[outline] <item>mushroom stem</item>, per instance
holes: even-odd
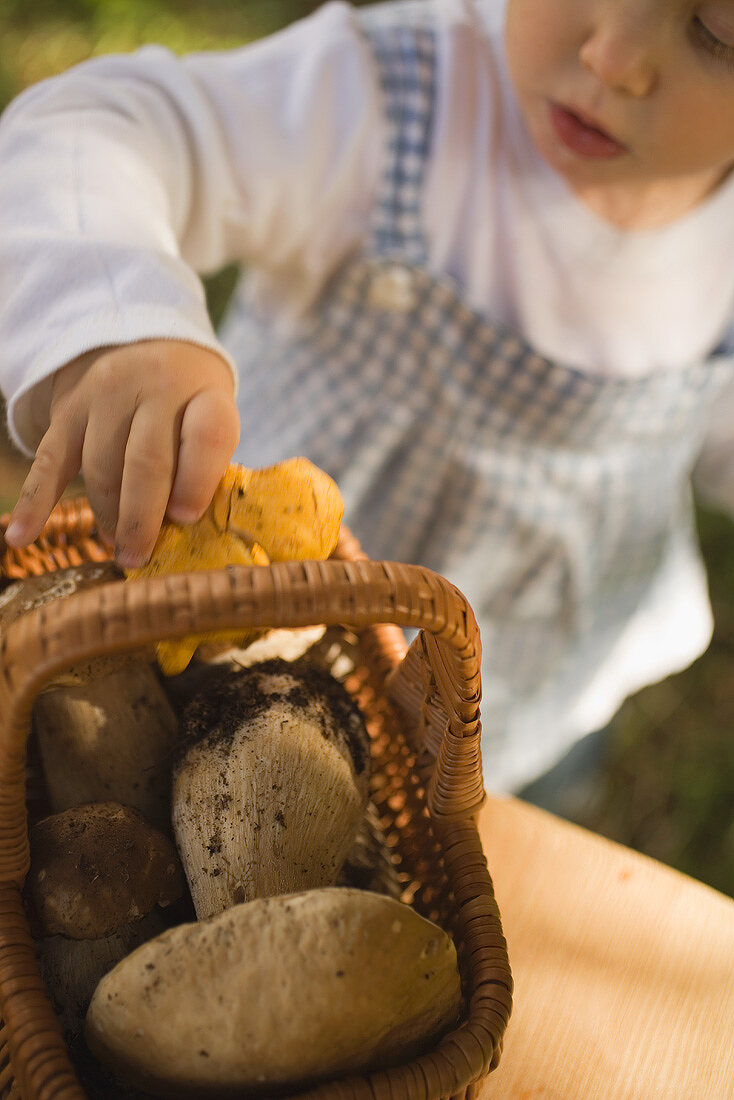
[[[92,801],[114,799],[140,810],[148,820],[167,831],[169,818],[168,777],[177,734],[177,720],[149,660],[142,654],[98,657],[57,677],[35,703],[34,720],[51,809],[56,812]],[[84,564],[25,579],[0,593],[0,636],[25,612],[91,588],[122,582],[120,573],[112,562]]]
[[[85,940],[71,939],[61,935],[47,936],[38,942],[38,955],[39,967],[55,1011],[66,1036],[76,1036],[82,1033],[85,1016],[95,990],[100,980],[134,949],[166,930],[168,926],[162,913],[155,910],[142,919],[122,927],[108,936]]]
[[[333,885],[355,838],[366,807],[369,767],[369,744],[361,713],[343,688],[328,673],[306,661],[289,663],[276,659],[239,672],[223,669],[211,679],[209,688],[194,699],[184,715],[184,752],[174,768],[172,816],[177,844],[199,920],[219,913],[239,902],[319,886]]]
[[[89,679],[77,686],[59,687],[40,696],[35,703],[34,721],[52,809],[57,812],[89,802],[113,800],[139,810],[149,822],[166,832],[170,831],[170,766],[178,734],[176,717],[153,668],[148,662],[127,660],[120,668]]]

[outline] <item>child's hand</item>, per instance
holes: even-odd
[[[36,538],[68,483],[80,472],[102,536],[114,544],[117,562],[129,568],[145,563],[154,547],[164,515],[183,523],[198,520],[208,506],[238,442],[239,428],[231,369],[217,353],[184,341],[154,340],[90,351],[56,372],[49,408],[40,414],[47,427],[5,533],[8,544],[22,547]]]

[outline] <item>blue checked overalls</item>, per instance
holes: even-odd
[[[337,480],[345,500],[347,522],[372,557],[423,563],[447,576],[465,592],[478,616],[483,642],[483,752],[486,786],[500,790],[509,774],[518,785],[569,747],[563,719],[569,700],[605,660],[674,545],[696,555],[688,477],[703,438],[707,410],[734,370],[732,357],[722,354],[689,369],[627,382],[589,375],[547,359],[463,303],[459,285],[428,274],[419,214],[434,92],[434,38],[427,4],[372,9],[361,17],[380,69],[391,133],[389,151],[370,239],[362,254],[340,269],[294,336],[277,340],[267,325],[241,311],[232,315],[222,337],[241,367],[242,442],[237,458],[258,467],[298,454],[306,455]]]

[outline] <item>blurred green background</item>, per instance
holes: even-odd
[[[581,824],[643,852],[734,896],[734,738],[730,735],[734,714],[734,527],[729,519],[700,509],[699,523],[717,626],[711,649],[689,671],[649,688],[627,702],[615,722],[603,777],[594,795],[574,817]],[[2,0],[0,7],[0,107],[23,88],[95,54],[128,51],[149,42],[159,42],[178,52],[232,47],[275,30],[320,6],[311,0],[32,0]],[[27,466],[0,432],[0,512],[11,508]],[[207,281],[208,300],[215,320],[219,317],[234,279],[232,270]]]

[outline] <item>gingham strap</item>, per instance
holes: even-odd
[[[421,221],[421,204],[430,135],[432,131],[435,79],[436,39],[427,8],[422,4],[399,5],[392,11],[372,9],[362,13],[362,26],[378,66],[388,132],[379,198],[373,213],[366,252],[368,256],[390,257],[393,253],[405,262],[420,265],[426,260],[427,254]]]

